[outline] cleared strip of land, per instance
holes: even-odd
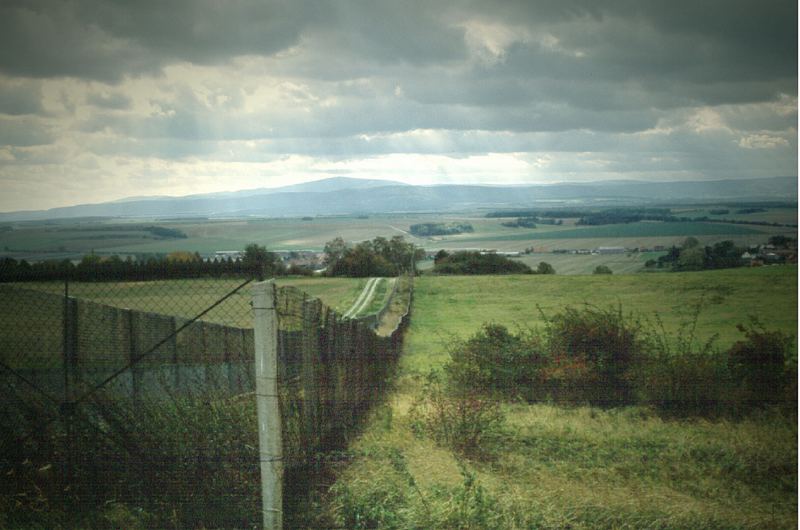
[[[357,315],[371,300],[378,282],[381,278],[370,278],[356,301],[343,316],[346,318],[351,318]]]

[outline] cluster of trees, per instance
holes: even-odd
[[[467,223],[421,223],[411,225],[409,229],[410,233],[419,237],[426,237],[444,235],[453,235],[463,233],[472,233],[474,229],[471,224]]]
[[[513,209],[509,210],[499,210],[488,212],[485,217],[490,218],[517,217],[532,217],[537,218],[540,222],[544,223],[543,218],[555,219],[564,218],[576,218],[583,215],[580,211],[569,209],[552,209],[548,210],[532,209]]]
[[[738,219],[710,218],[706,216],[689,217],[672,215],[667,209],[665,213],[658,213],[660,209],[646,209],[650,211],[638,212],[624,209],[622,210],[611,210],[594,213],[581,217],[576,224],[581,225],[602,225],[628,223],[644,221],[679,222],[710,222],[749,225],[781,227],[797,227],[793,224],[785,224],[774,222]],[[750,213],[766,210],[757,208],[736,211],[736,213]],[[711,210],[710,213],[715,214],[728,213],[728,210]]]
[[[459,251],[451,254],[444,250],[440,250],[435,256],[433,273],[440,274],[474,275],[489,274],[555,274],[555,271],[551,265],[545,262],[541,262],[535,271],[525,264],[495,253],[483,253],[475,251]]]
[[[672,246],[666,255],[659,257],[657,261],[651,259],[644,265],[648,267],[669,268],[674,271],[691,271],[739,267],[745,264],[741,256],[747,249],[736,246],[733,241],[728,240],[716,243],[712,246],[701,246],[698,240],[693,237],[688,237],[680,247]]]
[[[501,223],[502,226],[514,228],[537,228],[537,224],[554,225],[562,225],[564,220],[560,219],[541,217],[529,216],[527,217],[519,217],[515,220]]]
[[[396,236],[389,239],[379,237],[350,246],[340,236],[326,243],[324,250],[325,254],[326,274],[332,276],[367,277],[372,276],[396,276],[403,273],[414,271],[416,261],[423,259],[425,255],[424,250],[406,241],[403,236]]]
[[[155,236],[159,238],[168,239],[184,239],[188,237],[185,233],[180,230],[176,229],[167,228],[159,226],[149,226],[144,228],[144,230],[149,232]]]
[[[667,208],[620,208],[586,213],[580,217],[576,224],[593,226],[600,225],[629,223],[643,221],[659,221],[674,222],[682,219],[672,215],[671,210]]]
[[[537,228],[537,224],[538,219],[534,217],[519,217],[514,221],[510,221],[502,222],[501,225],[506,227],[515,228],[530,228],[534,229]]]

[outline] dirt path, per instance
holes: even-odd
[[[370,278],[367,282],[364,288],[354,303],[343,316],[345,318],[354,318],[364,307],[368,306],[371,301],[378,283],[382,278]]]

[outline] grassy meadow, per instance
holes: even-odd
[[[681,322],[689,318],[697,304],[702,304],[696,334],[702,341],[719,333],[719,345],[725,347],[742,338],[735,325],[747,322],[748,315],[756,315],[769,326],[794,334],[797,326],[797,266],[773,266],[769,267],[681,273],[570,276],[550,275],[470,276],[420,276],[415,283],[414,318],[405,340],[404,368],[426,371],[446,361],[445,346],[451,342],[452,337],[467,338],[485,322],[501,323],[509,327],[529,327],[543,324],[541,311],[547,316],[567,306],[579,306],[586,303],[602,307],[621,305],[624,312],[632,312],[645,317],[653,317],[657,312],[667,328],[675,330]]]
[[[375,411],[362,436],[349,445],[355,460],[338,471],[337,482],[303,523],[310,527],[330,525],[352,528],[715,528],[797,528],[797,419],[768,408],[737,419],[668,418],[644,407],[602,408],[506,402],[500,406],[507,420],[485,442],[490,455],[483,459],[469,459],[435,443],[419,429],[413,408],[426,391],[425,374],[445,363],[448,343],[472,335],[484,321],[524,327],[542,323],[537,304],[546,313],[587,302],[601,306],[621,304],[623,310],[646,314],[658,311],[667,329],[675,331],[693,303],[704,303],[696,333],[702,340],[718,332],[723,347],[740,338],[734,326],[756,313],[767,326],[795,334],[797,322],[797,267],[768,267],[711,272],[601,276],[420,277],[416,280],[412,318],[394,391]]]

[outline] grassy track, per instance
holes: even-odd
[[[370,315],[381,311],[386,304],[389,303],[389,298],[391,294],[396,278],[383,278],[381,282],[376,287],[375,291],[369,304],[361,311],[360,316]]]
[[[342,315],[346,318],[356,318],[370,303],[374,295],[376,287],[381,282],[381,278],[369,278],[364,288],[350,308]]]
[[[410,406],[423,390],[419,374],[442,365],[445,346],[453,336],[467,337],[485,321],[526,326],[539,323],[538,303],[548,312],[586,301],[601,305],[621,303],[624,309],[642,312],[660,311],[667,327],[674,330],[688,304],[704,298],[708,304],[701,318],[699,333],[703,338],[719,331],[723,345],[739,338],[734,326],[750,313],[759,314],[767,326],[795,333],[797,322],[797,267],[773,267],[696,273],[613,276],[420,277],[415,281],[414,310],[396,389],[385,406],[379,407],[363,435],[350,448],[361,456],[339,475],[333,495],[315,520],[338,525],[364,519],[364,527],[425,528],[655,528],[673,529],[797,528],[797,421],[772,412],[758,413],[741,420],[661,419],[647,409],[634,407],[605,410],[587,407],[566,408],[543,404],[504,404],[508,425],[492,461],[468,461],[433,443],[428,437],[416,435],[409,414]]]

